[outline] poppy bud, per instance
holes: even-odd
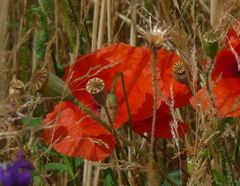
[[[104,92],[105,84],[103,80],[99,78],[93,78],[89,80],[86,85],[86,89],[88,93],[92,95],[96,102],[101,105],[104,106],[106,105],[106,96]]]
[[[21,81],[17,79],[12,79],[10,83],[9,91],[9,95],[14,95],[19,94],[23,91],[24,87],[24,83]]]
[[[212,58],[214,58],[215,57],[218,50],[218,39],[217,34],[212,31],[208,31],[210,32],[206,32],[203,36],[203,48],[207,56],[208,56]]]
[[[63,99],[64,100],[73,100],[74,98],[70,90],[67,86],[64,81],[54,74],[50,72],[46,72],[48,71],[44,68],[40,68],[42,69],[36,71],[30,81],[30,89],[34,92],[39,92],[44,96],[55,97],[59,97]]]
[[[186,72],[185,70],[185,66],[183,62],[179,61],[177,62],[173,65],[173,73],[174,77],[177,81],[181,83],[186,84],[188,83],[187,78]]]
[[[117,99],[114,93],[109,93],[107,96],[106,100],[106,104],[104,108],[103,106],[101,109],[101,118],[106,121],[109,121],[107,120],[108,116],[107,116],[109,113],[109,116],[112,122],[113,121],[114,121],[117,111],[118,107],[118,104]],[[107,113],[105,112],[109,112]]]

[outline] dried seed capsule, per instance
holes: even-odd
[[[98,104],[103,105],[101,106],[105,106],[106,102],[106,96],[104,92],[105,84],[103,80],[99,78],[95,77],[97,78],[93,78],[88,81],[86,85],[86,89],[89,94],[91,94]]]
[[[185,84],[187,84],[188,80],[187,82],[186,70],[185,72],[185,66],[183,62],[179,61],[177,62],[173,65],[173,74],[175,79],[179,82]]]
[[[44,68],[40,68],[42,69],[37,70],[34,74],[30,81],[30,89],[34,92],[39,92],[44,96],[54,97],[58,97],[64,100],[73,100],[74,98],[72,94],[70,89],[69,89],[64,81],[54,74],[50,72],[46,72],[48,71]]]
[[[12,79],[10,83],[9,91],[9,95],[12,95],[19,94],[23,91],[24,87],[24,83],[21,81],[17,79]]]

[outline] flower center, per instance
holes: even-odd
[[[183,62],[181,61],[176,62],[173,66],[173,74],[175,79],[179,82],[185,84],[187,84],[187,77],[185,71],[185,66]]]
[[[40,90],[47,80],[48,76],[48,72],[47,71],[45,68],[40,68],[42,69],[37,70],[34,74],[31,80],[31,85],[30,87],[33,92],[38,92],[36,91]]]
[[[12,81],[11,79],[9,90],[9,95],[19,94],[24,88],[24,83],[21,81],[17,79],[13,79]]]
[[[88,93],[92,95],[96,102],[102,106],[104,106],[106,103],[106,96],[104,92],[105,84],[103,80],[99,78],[93,78],[89,80],[86,85],[86,89]]]
[[[176,62],[173,66],[173,72],[177,74],[184,74],[185,72],[185,67],[183,62],[180,61]]]
[[[88,93],[93,94],[97,94],[101,92],[103,92],[105,85],[103,80],[99,78],[93,78],[89,80],[86,85],[86,89]]]

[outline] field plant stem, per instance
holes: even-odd
[[[151,133],[150,148],[150,158],[154,159],[154,149],[155,133],[156,117],[158,97],[157,89],[158,91],[157,82],[156,70],[157,56],[157,49],[153,48],[152,51],[153,51],[152,66],[152,76],[153,92],[153,108],[152,125]]]
[[[83,174],[83,180],[82,185],[86,185],[87,179],[88,165],[88,160],[84,160]]]
[[[100,118],[94,113],[89,109],[81,102],[77,100],[74,100],[74,101],[82,110],[84,112],[99,123],[104,127],[110,131],[111,131],[111,129],[107,124],[107,123]]]
[[[219,0],[210,0],[210,20],[212,28],[214,28],[216,26],[217,16],[217,11]]]
[[[107,23],[108,37],[108,43],[112,43],[112,22],[111,7],[112,3],[111,0],[107,0]]]
[[[105,28],[106,24],[105,26],[106,20],[106,0],[102,0],[101,5],[100,21],[99,22],[98,37],[97,45],[97,49],[101,48],[103,44],[104,38]]]
[[[92,44],[91,51],[95,51],[97,48],[97,32],[98,28],[99,16],[99,12],[100,0],[95,0],[94,11],[93,26],[92,31],[93,29],[92,34]]]
[[[130,45],[131,45],[135,46],[136,44],[136,25],[137,9],[137,0],[131,0],[131,23],[130,38]]]
[[[55,7],[55,24],[56,36],[55,41],[56,39],[55,46],[55,58],[57,62],[59,61],[58,56],[59,50],[58,52],[59,47],[57,46],[59,46],[58,39],[58,32],[57,34],[58,26],[58,0],[56,0],[54,1]]]
[[[93,166],[90,161],[87,160],[87,167],[88,165],[87,171],[87,175],[86,186],[91,186],[92,178],[93,178],[92,175],[93,173],[92,172]]]
[[[167,159],[168,161],[167,154],[167,140],[165,139],[162,140],[162,144],[163,158],[162,157],[163,168],[164,172],[167,172]]]
[[[128,136],[128,141],[132,142],[132,120],[130,106],[128,100],[127,93],[124,81],[124,76],[122,72],[119,72],[114,79],[112,86],[111,93],[114,93],[115,87],[117,83],[119,76],[121,79],[121,83],[123,91],[126,104],[129,117],[128,123],[129,121]],[[130,145],[128,145],[128,160],[130,164],[132,160],[132,149]],[[128,178],[131,183],[133,183],[133,176],[130,170],[128,173]]]
[[[63,16],[64,25],[66,25],[68,35],[71,47],[72,52],[74,51],[75,47],[75,43],[74,34],[73,27],[71,23],[71,21],[68,15],[68,11],[67,7],[68,7],[66,2],[64,1],[66,0],[61,0],[58,2],[60,2],[62,10]]]
[[[70,161],[73,174],[73,181],[75,185],[76,186],[80,186],[81,185],[80,180],[77,174],[77,170],[76,165],[75,158],[69,158],[69,162]]]
[[[130,38],[130,45],[136,46],[136,40],[137,32],[136,27],[137,9],[137,0],[131,0],[131,5],[130,3],[131,9],[131,15]],[[130,122],[130,127],[128,129],[128,139],[131,143],[132,139],[132,130],[131,115],[127,99],[125,99],[127,104],[129,116]],[[131,163],[132,161],[132,150],[131,146],[128,146],[128,162]],[[132,171],[128,171],[128,178],[130,183],[133,184],[133,176],[131,172]],[[122,84],[124,88],[122,89],[125,89],[123,80],[123,74],[122,77]],[[126,90],[124,92],[124,94],[126,94]]]
[[[98,186],[100,173],[101,166],[101,162],[100,162],[96,165],[95,169],[96,168],[94,177],[94,181],[93,186]]]
[[[97,38],[99,18],[100,0],[95,0],[94,9],[94,15],[92,29],[92,37],[91,50],[92,52],[96,50],[97,48]],[[89,186],[91,185],[92,171],[92,166],[89,161],[85,160],[84,163],[84,172],[83,174],[86,179],[83,185]],[[111,130],[111,128],[104,122],[106,127],[107,127],[110,132]],[[100,121],[102,119],[96,116]],[[84,106],[83,104],[82,106]]]
[[[77,28],[78,32],[75,34],[78,34],[78,37],[80,34],[80,49],[81,53],[84,53],[83,44],[82,36],[81,32],[82,33],[79,22],[76,10],[72,1],[73,0],[68,0],[68,4],[72,12],[73,18],[73,20]]]
[[[232,178],[232,180],[231,180],[233,185],[235,186],[236,184],[236,182],[234,172],[234,167],[231,161],[231,158],[229,157],[229,153],[227,149],[227,145],[225,139],[222,139],[224,151],[224,156],[225,156],[230,170],[230,174]]]
[[[239,157],[239,153],[240,139],[240,132],[238,131],[237,135],[237,139],[236,144],[234,150],[233,159],[234,163],[235,161],[239,161],[236,163],[239,163],[240,161],[238,158]]]
[[[132,137],[132,120],[130,107],[127,95],[127,93],[124,81],[124,76],[122,72],[119,72],[114,79],[111,90],[111,93],[114,93],[114,90],[117,83],[119,76],[121,79],[121,83],[124,95],[124,100],[125,98],[128,114],[129,118],[129,122],[128,120],[130,126],[131,132],[131,139]]]

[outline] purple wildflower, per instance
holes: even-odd
[[[4,167],[0,167],[0,185],[5,186],[28,186],[31,184],[32,180],[32,172],[34,168],[31,162],[28,161],[24,159],[24,155],[22,151],[19,151],[18,155],[17,155],[16,159],[12,164],[8,164]]]

